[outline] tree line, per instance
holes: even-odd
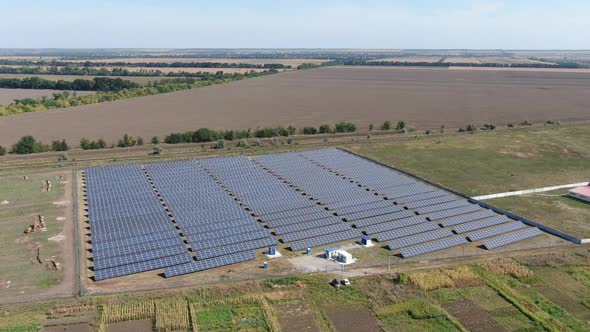
[[[200,62],[129,62],[125,61],[109,62],[92,61],[80,62],[76,62],[53,60],[26,60],[0,59],[0,66],[39,66],[62,67],[82,67],[86,68],[97,67],[133,67],[178,68],[241,68],[246,69],[250,68],[255,69],[291,69],[292,66],[279,63],[258,64],[244,63]]]
[[[220,76],[229,77],[248,77],[257,76],[261,72],[256,72],[252,71],[244,73],[225,73],[221,70],[215,73],[205,72],[175,72],[165,73],[159,70],[146,70],[132,71],[122,68],[97,68],[73,66],[67,67],[12,67],[0,66],[0,74],[13,74],[36,75],[65,75],[88,76],[123,76],[146,77],[187,77],[205,79],[205,80]],[[277,69],[267,69],[261,73],[277,73]]]
[[[138,97],[167,93],[224,83],[236,80],[270,74],[277,71],[267,71],[250,75],[221,75],[222,78],[217,78],[206,80],[198,80],[190,78],[180,78],[168,80],[163,80],[144,87],[132,88],[108,92],[100,92],[95,94],[83,96],[73,95],[66,92],[62,93],[54,93],[51,98],[43,97],[39,99],[31,98],[16,99],[13,103],[6,105],[0,105],[0,116],[14,114],[75,106],[85,105],[117,100]]]
[[[81,79],[76,79],[72,81],[59,80],[57,81],[44,79],[37,77],[28,77],[23,79],[15,78],[0,78],[0,88],[19,89],[44,89],[61,90],[84,91],[103,91],[108,92],[117,91],[125,89],[139,88],[140,84],[119,78],[114,79],[103,77],[96,77],[91,80]]]

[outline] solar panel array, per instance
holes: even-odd
[[[172,265],[190,262],[192,258],[141,168],[135,165],[92,168],[85,171],[86,191],[93,261],[94,277],[97,281],[161,268]]]
[[[531,227],[533,228],[529,228],[514,233],[503,235],[483,242],[486,249],[494,249],[500,247],[517,242],[523,240],[538,236],[544,233],[536,227]]]
[[[361,238],[364,232],[380,242],[386,242],[391,250],[400,250],[401,257],[410,257],[463,244],[469,240],[476,241],[498,236],[529,227],[471,202],[464,198],[377,163],[337,149],[318,150],[251,157],[237,156],[152,164],[100,167],[86,170],[87,195],[95,279],[100,280],[156,269],[163,268],[167,277],[194,272],[255,259],[255,250],[282,241],[293,251]],[[498,241],[489,243],[493,247]]]

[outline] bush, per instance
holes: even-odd
[[[369,131],[373,131],[374,130],[374,126],[375,125],[371,124],[369,126]]]
[[[68,151],[69,149],[69,147],[66,142],[64,138],[62,141],[56,140],[52,142],[52,150],[57,151]]]
[[[142,137],[138,137],[137,140],[137,145],[139,146],[141,146],[145,143],[144,142]]]
[[[483,130],[492,130],[496,129],[496,126],[493,124],[484,124],[483,128],[485,129]]]
[[[156,144],[160,144],[160,140],[159,140],[158,136],[154,136],[153,138],[152,136],[151,143],[151,144],[158,145]]]
[[[508,122],[507,127],[512,128],[515,126],[514,123],[509,123]]]
[[[23,136],[17,143],[12,146],[11,153],[20,154],[27,154],[34,153],[45,152],[49,150],[49,146],[45,145],[40,142],[36,141],[32,136]]]
[[[391,130],[392,126],[391,122],[390,121],[386,121],[382,124],[381,129],[382,130]]]
[[[533,124],[531,123],[526,120],[522,122],[521,121],[521,126],[530,126]]]
[[[322,134],[328,134],[332,133],[332,130],[330,125],[328,124],[324,124],[319,127],[319,133]]]
[[[123,138],[119,140],[117,146],[120,147],[130,147],[134,146],[138,144],[138,139],[137,139],[133,136],[128,134],[124,134]]]
[[[347,122],[340,122],[336,124],[335,128],[335,132],[339,133],[354,132],[355,132],[357,128],[356,127],[354,124]]]
[[[398,121],[396,128],[396,130],[403,130],[406,126],[405,122],[403,121]]]
[[[317,128],[313,127],[304,127],[302,131],[303,134],[306,135],[314,135],[318,133],[318,132]]]
[[[5,148],[2,146],[0,146],[0,156],[2,156],[6,154],[7,152],[6,148]]]
[[[103,139],[99,139],[96,141],[92,140],[92,141],[85,138],[82,138],[80,142],[80,146],[83,150],[102,149],[106,148],[106,143]]]

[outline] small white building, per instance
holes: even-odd
[[[590,186],[582,186],[584,187],[580,187],[574,188],[568,191],[567,195],[574,198],[590,203]]]
[[[338,251],[336,256],[335,258],[337,262],[345,264],[348,264],[353,262],[353,256],[349,253],[345,251]]]

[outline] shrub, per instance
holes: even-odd
[[[403,121],[398,121],[396,128],[396,130],[402,130],[406,127],[406,123]]]
[[[5,148],[2,146],[0,146],[0,156],[2,156],[6,154],[7,152],[6,148]]]
[[[322,134],[328,134],[332,133],[332,130],[330,125],[328,124],[324,124],[319,127],[319,133]]]
[[[484,124],[483,128],[485,129],[483,130],[492,130],[496,129],[496,126],[493,124]]]
[[[306,135],[314,135],[318,133],[318,132],[317,128],[313,127],[304,127],[302,131],[303,134]]]
[[[531,123],[526,120],[522,122],[521,121],[520,125],[525,126],[530,126],[533,124]]]
[[[465,131],[469,132],[473,132],[477,130],[477,126],[473,125],[474,124],[470,124],[465,127]]]
[[[245,148],[249,147],[249,144],[247,140],[245,139],[241,139],[237,144],[236,146],[239,147]]]
[[[137,140],[137,145],[139,146],[141,146],[145,143],[144,142],[142,137],[138,137]]]
[[[221,140],[217,142],[210,147],[213,149],[224,149],[225,147],[225,141],[223,140]]]
[[[99,139],[96,141],[92,140],[92,141],[85,138],[82,138],[80,142],[80,147],[84,150],[98,149],[102,149],[106,148],[107,144],[106,143],[103,139]]]
[[[154,136],[153,138],[152,136],[151,143],[151,144],[155,144],[154,145],[160,144],[160,138],[159,140],[158,136]]]
[[[390,121],[386,121],[382,124],[381,129],[382,130],[390,130],[392,127],[392,125]]]
[[[128,134],[124,134],[123,138],[119,140],[117,146],[120,147],[131,147],[137,145],[138,141],[134,136]]]
[[[374,126],[375,125],[371,124],[369,126],[369,131],[373,131],[374,130]]]
[[[34,153],[45,152],[49,150],[49,146],[45,145],[40,142],[36,141],[32,136],[23,136],[17,143],[12,146],[11,152],[17,154],[27,154]]]
[[[431,135],[431,130],[426,130],[425,133],[427,135]]]
[[[64,138],[62,141],[56,140],[52,142],[52,150],[57,151],[68,151],[69,149],[69,147],[66,142]]]
[[[356,127],[354,124],[347,122],[340,122],[335,125],[335,132],[339,133],[354,132],[355,132],[357,128]]]

